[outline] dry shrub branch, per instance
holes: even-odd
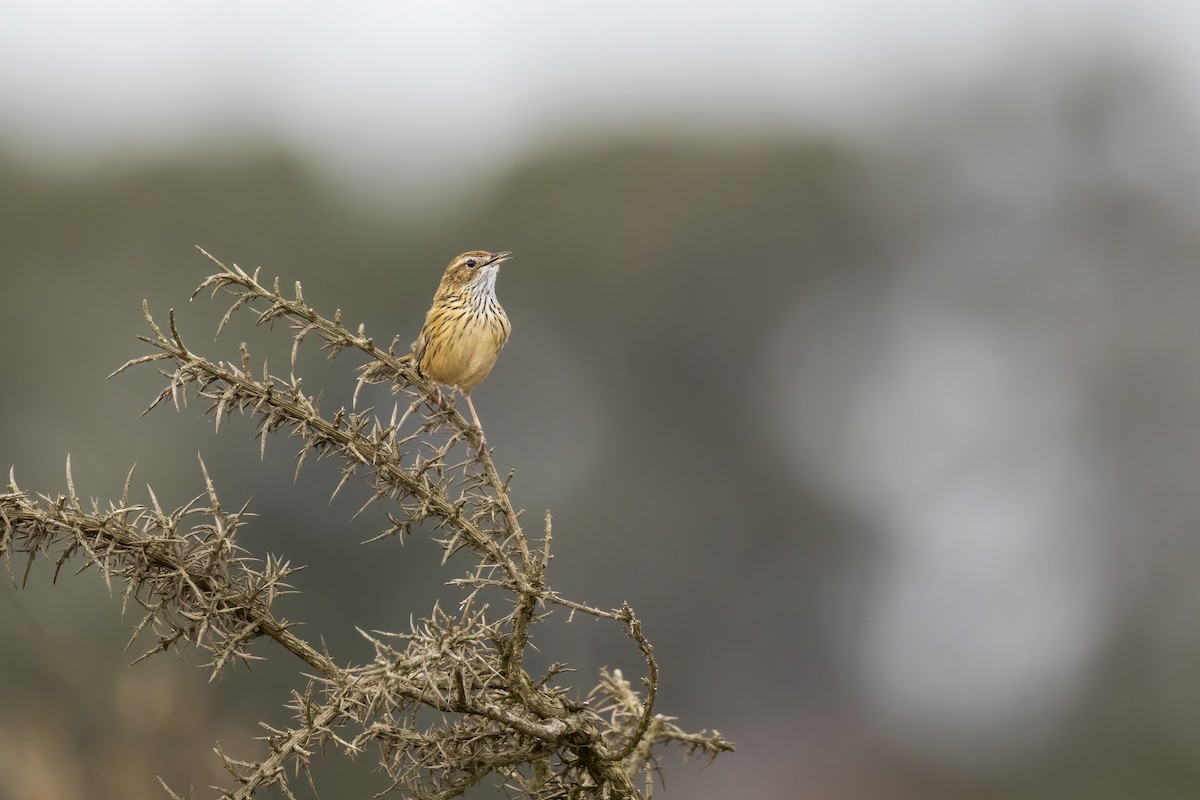
[[[0,558],[23,583],[38,556],[51,560],[56,572],[73,559],[97,567],[110,591],[118,586],[124,609],[141,614],[130,644],[147,631],[155,640],[142,658],[189,643],[206,654],[211,679],[235,663],[266,657],[256,643],[270,638],[303,662],[309,685],[286,702],[292,718],[287,727],[266,726],[266,749],[257,760],[238,760],[217,750],[233,780],[220,797],[242,800],[270,786],[292,799],[316,751],[331,745],[354,757],[373,747],[390,782],[382,789],[418,798],[451,798],[484,781],[493,781],[512,796],[532,798],[649,798],[659,747],[672,742],[706,758],[734,748],[716,732],[687,733],[653,708],[660,678],[652,647],[631,608],[603,609],[563,597],[547,583],[552,538],[549,514],[540,538],[529,540],[509,497],[509,488],[469,421],[435,395],[404,357],[343,326],[340,311],[324,318],[305,302],[299,282],[291,298],[236,266],[227,266],[205,254],[220,268],[195,290],[234,296],[217,332],[238,312],[254,313],[258,325],[285,320],[294,341],[288,378],[253,370],[245,343],[238,364],[210,360],[186,346],[171,311],[165,331],[145,307],[151,334],[140,338],[155,351],[125,363],[113,375],[140,364],[158,363],[167,384],[147,411],[169,401],[178,408],[196,396],[206,401],[216,427],[233,411],[255,416],[262,448],[270,435],[285,432],[302,440],[296,471],[310,454],[342,461],[342,477],[335,491],[358,476],[374,488],[369,502],[387,503],[389,525],[377,538],[406,536],[427,520],[444,552],[443,564],[458,553],[469,563],[464,575],[450,582],[463,591],[455,612],[436,606],[406,632],[363,634],[374,645],[374,661],[352,667],[293,633],[294,624],[273,611],[277,598],[294,591],[286,581],[295,570],[285,559],[252,556],[238,544],[238,533],[251,514],[222,506],[203,462],[204,493],[169,512],[148,488],[148,503],[130,500],[131,471],[118,502],[83,501],[76,491],[68,459],[65,496],[32,495],[18,487],[10,469],[7,491],[0,495]],[[642,690],[634,689],[618,670],[605,671],[586,697],[557,679],[569,668],[560,663],[536,678],[524,669],[532,629],[555,607],[613,622],[632,638],[646,665]],[[366,356],[352,406],[326,415],[295,373],[298,347],[315,334],[331,358],[350,349]],[[362,382],[390,377],[400,398],[387,421],[355,406]],[[499,610],[480,597],[485,587],[512,599]]]

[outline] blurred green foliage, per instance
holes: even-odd
[[[474,394],[499,465],[517,468],[514,498],[534,516],[555,511],[557,586],[600,606],[628,601],[638,608],[663,665],[663,701],[687,726],[712,725],[739,743],[739,752],[707,771],[667,764],[667,788],[682,796],[995,797],[1193,797],[1200,783],[1194,751],[1200,736],[1200,644],[1189,609],[1194,606],[1194,502],[1198,279],[1195,187],[1161,179],[1165,165],[1192,158],[1177,142],[1127,135],[1175,125],[1171,109],[1111,75],[1067,92],[1063,107],[992,96],[953,105],[872,145],[829,137],[716,146],[652,138],[544,153],[429,224],[419,196],[399,195],[364,214],[285,152],[261,152],[110,169],[85,179],[50,179],[1,161],[0,464],[13,464],[22,487],[55,494],[70,451],[81,494],[114,497],[133,462],[167,505],[180,504],[201,490],[197,450],[228,501],[250,500],[262,517],[245,540],[307,565],[287,612],[346,654],[367,653],[353,627],[393,629],[428,609],[454,575],[421,539],[359,546],[373,525],[347,522],[363,495],[327,500],[333,471],[309,466],[293,487],[290,444],[272,441],[261,464],[249,423],[212,433],[197,407],[136,417],[159,387],[152,370],[105,383],[104,375],[140,350],[142,297],[159,313],[176,306],[188,342],[230,359],[240,341],[286,371],[284,337],[240,326],[209,346],[221,304],[184,300],[210,269],[194,243],[225,260],[303,283],[308,302],[407,348],[447,259],[468,248],[515,251],[498,284],[515,333],[490,379]],[[1056,349],[1082,398],[1075,420],[1109,482],[1091,488],[1114,501],[1096,537],[1142,566],[1110,561],[1104,630],[1071,680],[1079,699],[1034,755],[934,759],[911,751],[879,721],[862,684],[861,642],[875,580],[890,554],[869,513],[789,461],[793,430],[808,406],[829,402],[851,414],[857,391],[870,394],[901,289]],[[95,575],[50,577],[36,565],[26,589],[0,591],[0,798],[160,798],[155,774],[176,786],[219,782],[211,744],[251,759],[253,722],[276,719],[294,666],[268,650],[263,667],[214,688],[166,655],[127,669],[120,648],[129,630]],[[588,623],[558,628],[542,652],[586,670],[637,663],[626,642],[594,639]],[[306,386],[327,385],[329,407],[348,401],[352,368],[308,351],[300,360]],[[356,797],[381,788],[366,771],[328,758],[317,774],[327,795]],[[831,381],[782,392],[815,346]],[[830,430],[830,461],[855,446],[850,422]],[[789,341],[795,319],[817,340]]]

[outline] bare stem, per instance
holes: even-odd
[[[148,487],[149,503],[130,502],[131,470],[120,501],[84,508],[67,462],[66,496],[29,495],[10,474],[7,491],[0,494],[0,560],[27,581],[34,559],[46,557],[59,569],[73,558],[97,566],[108,588],[121,587],[122,603],[142,613],[130,643],[148,633],[156,639],[142,657],[189,644],[207,653],[211,679],[232,664],[260,658],[252,644],[265,636],[302,661],[312,683],[286,704],[294,719],[284,728],[266,727],[268,753],[259,761],[241,761],[217,751],[238,786],[221,797],[247,800],[266,787],[294,798],[291,783],[327,743],[355,756],[372,745],[393,788],[417,797],[452,798],[488,778],[503,785],[509,794],[528,798],[643,798],[633,778],[657,764],[656,746],[673,742],[712,757],[733,747],[716,732],[686,733],[654,710],[660,677],[653,649],[631,607],[608,610],[565,598],[546,583],[552,537],[549,514],[538,547],[530,549],[504,481],[473,426],[419,377],[408,356],[378,348],[361,327],[354,333],[342,325],[340,311],[324,317],[307,304],[297,282],[293,297],[283,297],[278,278],[269,289],[257,277],[203,253],[221,269],[198,287],[235,295],[217,334],[239,309],[249,310],[260,325],[283,318],[293,330],[291,374],[285,378],[252,370],[250,351],[243,343],[237,364],[208,359],[187,347],[171,311],[164,330],[144,306],[152,353],[130,360],[113,374],[144,363],[159,363],[167,384],[149,407],[203,398],[216,427],[234,410],[257,418],[261,448],[270,436],[284,430],[301,440],[297,471],[308,453],[339,458],[344,467],[335,493],[355,475],[370,480],[373,502],[387,501],[389,527],[378,536],[406,536],[427,520],[447,559],[464,552],[472,561],[464,576],[448,582],[465,590],[454,615],[437,606],[404,632],[363,634],[376,648],[372,662],[347,666],[292,632],[293,624],[275,613],[274,602],[294,591],[286,579],[299,568],[273,556],[254,557],[240,547],[237,536],[252,514],[223,504],[202,461],[203,493],[169,512]],[[616,671],[602,673],[587,702],[574,701],[554,679],[567,669],[559,664],[535,684],[523,667],[535,626],[554,606],[618,623],[635,643],[646,665],[644,696]],[[318,336],[331,357],[349,349],[368,356],[359,381],[389,379],[409,410],[384,421],[354,407],[324,414],[295,373],[298,349],[309,334]],[[507,612],[495,617],[480,597],[484,590],[505,592],[513,599]]]

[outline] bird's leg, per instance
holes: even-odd
[[[473,403],[469,394],[464,394],[469,406],[474,424],[477,430],[479,431],[481,446],[486,446],[486,438],[477,414],[474,408]]]

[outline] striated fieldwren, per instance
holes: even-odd
[[[496,297],[495,284],[499,265],[511,257],[509,252],[468,251],[452,260],[445,271],[412,352],[418,372],[429,381],[459,389],[466,399],[482,443],[486,440],[470,394],[489,374],[510,334],[512,325]]]

